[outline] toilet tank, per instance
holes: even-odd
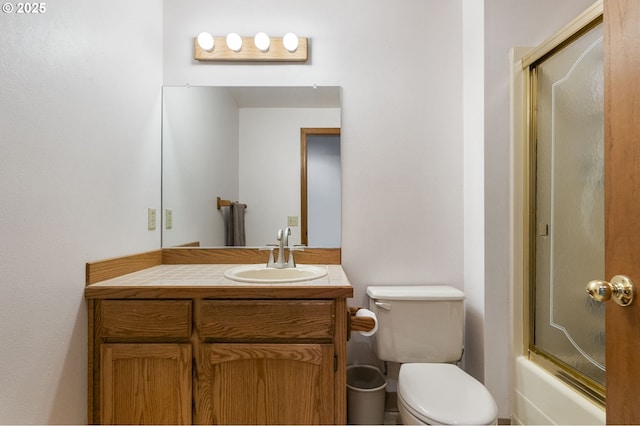
[[[370,310],[376,314],[378,325],[378,331],[374,336],[374,349],[379,360],[403,363],[414,362],[457,362],[462,356],[464,333],[464,293],[454,287],[439,285],[426,285],[422,286],[371,286],[366,289],[370,300]]]

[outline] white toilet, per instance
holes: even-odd
[[[378,330],[374,337],[376,355],[380,360],[401,363],[398,379],[398,406],[403,424],[449,424],[484,425],[497,423],[497,406],[489,391],[479,382],[454,364],[462,358],[464,331],[464,292],[449,286],[371,286],[366,289],[370,300],[370,308],[377,316]]]

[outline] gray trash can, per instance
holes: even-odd
[[[382,425],[384,421],[386,379],[379,369],[374,366],[366,365],[352,365],[347,367],[347,423],[351,425]]]

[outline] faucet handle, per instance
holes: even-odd
[[[290,268],[295,268],[296,266],[295,260],[293,251],[294,252],[293,248],[290,248],[289,250],[289,254],[287,262],[287,267]]]
[[[304,251],[305,246],[303,245],[296,245],[289,247],[289,254],[287,264],[288,267],[294,267],[295,269],[296,265],[294,257],[294,251]]]
[[[268,250],[269,252],[266,268],[271,267],[275,264],[274,255],[274,249],[278,246],[274,244],[268,244],[264,247],[260,247],[259,250],[262,251]]]

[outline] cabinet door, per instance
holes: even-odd
[[[100,419],[102,424],[191,424],[192,398],[192,374],[191,370],[192,358],[191,345],[187,344],[101,344],[101,388]]]
[[[334,424],[334,356],[333,345],[327,344],[209,344],[202,346],[198,370],[198,394],[196,400],[196,421],[201,424]]]

